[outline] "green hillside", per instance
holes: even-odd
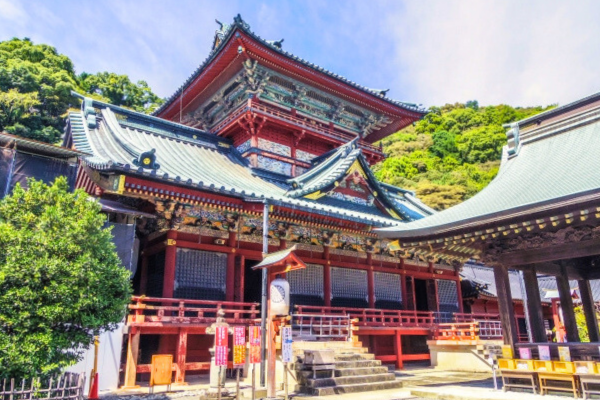
[[[472,196],[485,187],[496,176],[500,163],[501,151],[506,142],[505,130],[501,125],[528,117],[549,109],[555,106],[522,108],[503,105],[479,107],[477,100],[464,103],[448,104],[442,107],[431,107],[428,114],[421,120],[415,124],[382,140],[384,151],[389,158],[373,167],[379,180],[404,188],[415,191],[419,198],[432,207],[438,210],[444,209],[461,202]]]
[[[59,143],[64,126],[67,110],[71,107],[78,107],[79,101],[70,94],[72,90],[87,94],[95,98],[143,112],[150,112],[164,101],[155,95],[144,81],[132,82],[126,75],[104,72],[93,74],[83,73],[76,75],[75,66],[67,56],[59,53],[54,47],[43,44],[35,44],[27,38],[23,39],[14,38],[6,41],[0,41],[0,132],[5,131],[12,134],[50,143]]]

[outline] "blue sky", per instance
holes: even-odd
[[[476,99],[482,104],[541,105],[568,102],[600,90],[600,25],[597,21],[600,11],[600,1],[447,0],[366,1],[234,1],[219,0],[143,1],[108,0],[86,1],[36,1],[0,0],[0,40],[27,36],[36,42],[51,44],[74,61],[78,72],[110,71],[129,75],[133,80],[144,79],[161,96],[170,96],[208,54],[216,27],[215,18],[229,22],[239,12],[255,33],[266,39],[285,39],[284,49],[368,87],[391,89],[388,96],[395,99],[431,105]]]

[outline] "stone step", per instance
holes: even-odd
[[[323,342],[315,341],[304,341],[298,340],[293,342],[293,349],[309,349],[313,350],[322,349],[348,348],[362,348],[362,342],[334,341]]]
[[[375,355],[370,353],[338,353],[340,354],[335,354],[334,357],[336,361],[350,361],[369,360],[373,360],[375,359]]]
[[[346,368],[338,369],[334,370],[334,376],[337,377],[356,376],[360,376],[380,374],[385,374],[389,372],[387,366],[380,366],[378,367],[354,368]],[[319,379],[326,378],[331,378],[333,372],[325,370],[326,371],[318,371],[313,375],[313,371],[297,371],[297,376],[300,381],[304,382],[314,376]]]
[[[317,388],[333,386],[340,386],[358,384],[393,381],[395,380],[395,374],[391,373],[386,373],[382,374],[362,375],[329,378],[309,379],[308,378],[306,386],[313,388]]]
[[[400,388],[402,387],[402,381],[396,380],[391,381],[354,384],[349,385],[333,386],[315,388],[305,387],[301,388],[303,393],[315,396],[321,396],[338,394],[362,392],[381,390]]]
[[[355,354],[368,354],[368,349],[366,348],[349,348],[347,349],[327,349],[334,351],[335,356],[336,355]],[[293,349],[293,354],[296,356],[303,356],[305,350],[324,350],[322,349],[313,349],[305,348],[303,349]]]
[[[336,369],[349,368],[359,368],[374,367],[378,367],[382,365],[381,360],[358,360],[354,361],[339,361],[335,363]]]

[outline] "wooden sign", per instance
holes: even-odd
[[[150,381],[149,386],[163,385],[171,385],[172,381],[172,355],[153,355],[152,357]]]
[[[527,360],[531,360],[532,358],[532,353],[530,348],[519,348],[519,355],[520,359]]]
[[[567,362],[571,362],[571,358],[570,351],[569,347],[564,346],[560,346],[558,347],[559,357],[560,361]]]
[[[257,364],[261,362],[261,332],[260,327],[255,326],[251,326],[249,329],[250,356],[250,364]]]
[[[238,368],[243,366],[246,361],[246,327],[234,327],[233,334],[233,362],[234,368]]]
[[[284,363],[288,363],[292,361],[293,356],[292,343],[292,332],[291,327],[287,326],[281,329],[282,346],[282,360]]]
[[[539,345],[538,348],[539,354],[539,358],[540,360],[549,361],[551,360],[550,349],[550,347],[546,345]]]
[[[513,359],[513,349],[511,345],[503,345],[502,348],[502,358],[507,359]]]
[[[216,327],[215,334],[215,366],[227,366],[228,346],[228,328],[225,326]]]

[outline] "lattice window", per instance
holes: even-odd
[[[457,281],[447,280],[443,280],[439,279],[441,280],[437,280],[438,295],[439,307],[439,311],[444,312],[457,312],[459,309],[458,300],[457,285]]]
[[[307,264],[307,268],[289,272],[287,275],[287,279],[290,285],[290,295],[291,305],[324,305],[323,280],[323,266],[316,264]]]
[[[368,307],[367,271],[354,269],[331,267],[332,297],[332,306],[361,307]]]
[[[174,296],[177,298],[210,300],[224,300],[225,296],[227,261],[227,255],[222,253],[210,252],[186,249],[177,249],[176,278]]]
[[[401,276],[397,274],[374,272],[374,280],[375,304],[376,308],[395,309],[400,309],[402,305]]]

